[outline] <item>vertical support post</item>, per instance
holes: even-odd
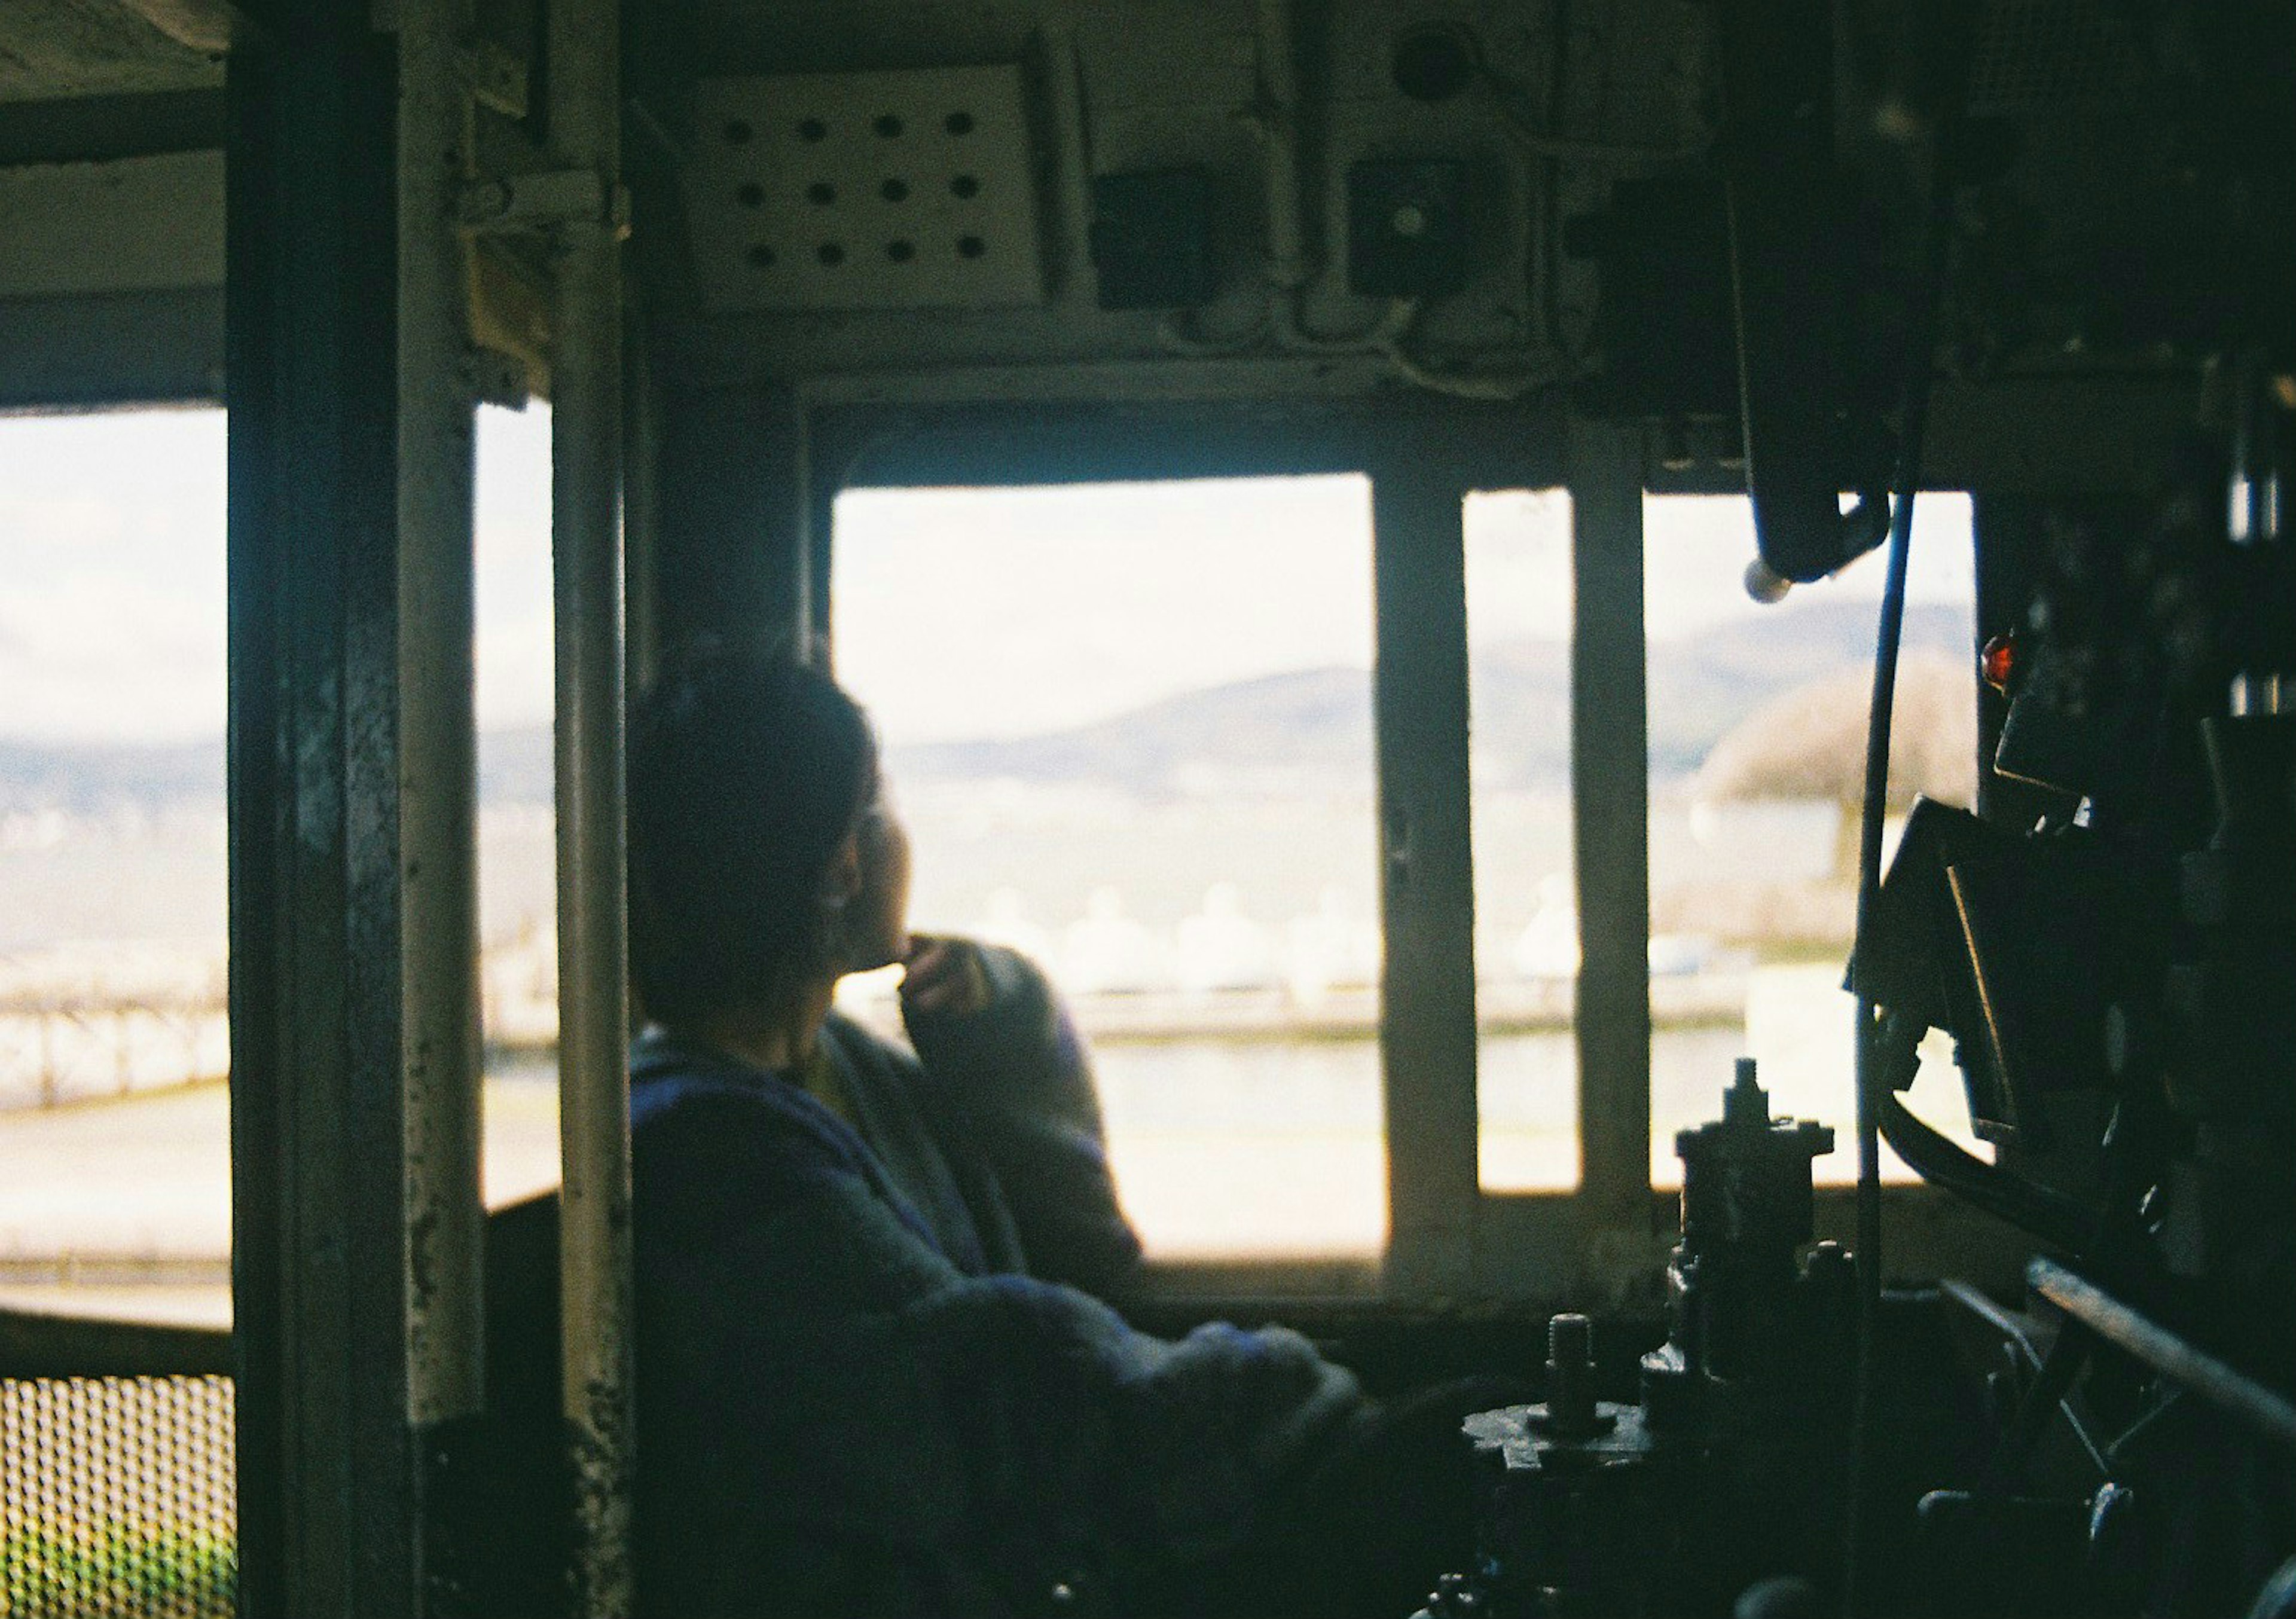
[[[1637,1228],[1647,1220],[1650,1203],[1648,770],[1643,560],[1643,458],[1638,429],[1575,421],[1570,427],[1568,479],[1572,505],[1574,570],[1571,733],[1575,861],[1581,951],[1575,1016],[1579,1066],[1580,1202],[1590,1232]]]
[[[1471,1281],[1480,1196],[1473,940],[1474,899],[1470,844],[1463,489],[1432,456],[1405,454],[1374,468],[1374,535],[1377,653],[1374,683],[1382,867],[1384,1035],[1382,1059],[1390,1216],[1390,1288],[1403,1295],[1456,1292]]]
[[[625,651],[621,513],[623,430],[620,244],[614,202],[620,184],[618,0],[550,0],[547,19],[549,142],[562,161],[598,176],[600,214],[559,226],[554,351],[553,524],[555,638],[562,1190],[562,1401],[574,1482],[574,1612],[599,1619],[629,1613],[633,1596],[629,1554],[632,1441],[630,1190],[626,1051],[628,1037],[624,825]]]
[[[803,413],[787,387],[702,391],[669,388],[665,380],[660,486],[659,610],[668,647],[702,635],[740,644],[765,634],[800,647],[826,626],[813,607],[816,585],[809,540],[808,437]]]
[[[808,446],[800,469],[803,499],[801,542],[805,566],[805,634],[816,649],[822,668],[834,674],[835,622],[832,608],[834,583],[835,508],[841,489],[838,484],[819,475],[820,464]]]
[[[469,376],[464,248],[454,222],[457,189],[471,166],[472,110],[455,54],[468,26],[468,0],[399,0],[398,160],[400,840],[403,930],[410,1420],[421,1430],[478,1415],[483,1406],[483,1215],[480,1193],[480,1068],[474,684],[474,400]]]
[[[245,1615],[406,1615],[418,1610],[422,1574],[421,1500],[408,1412],[399,873],[395,67],[390,41],[372,32],[364,0],[281,8],[275,34],[252,26],[236,35],[227,72],[228,695],[234,1273],[241,1611]]]
[[[664,643],[660,593],[660,397],[654,369],[651,338],[636,307],[625,306],[624,494],[626,662],[628,678],[641,691],[650,687],[660,673]]]

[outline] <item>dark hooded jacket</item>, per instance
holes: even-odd
[[[1218,1556],[1242,1541],[1270,1493],[1365,1412],[1355,1379],[1289,1330],[1207,1326],[1174,1343],[1137,1332],[1096,1295],[1120,1288],[1141,1251],[1115,1198],[1087,1065],[1067,1018],[1037,971],[1012,952],[988,951],[993,1003],[980,1015],[913,1018],[913,1053],[834,1014],[823,1035],[854,1123],[788,1078],[655,1030],[633,1049],[632,1105],[638,1338],[638,1582],[642,1608],[655,1615],[1103,1612],[1159,1570]]]

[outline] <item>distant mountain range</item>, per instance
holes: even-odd
[[[54,811],[83,818],[128,813],[153,814],[185,807],[220,807],[226,789],[226,753],[220,740],[160,746],[47,745],[0,740],[0,814]],[[486,733],[480,740],[480,797],[487,804],[545,803],[552,796],[552,738],[548,726],[504,728]]]
[[[1025,737],[914,746],[892,750],[888,767],[898,783],[1009,778],[1037,782],[1119,782],[1138,792],[1169,794],[1303,783],[1339,788],[1370,781],[1373,679],[1364,670],[1329,668],[1288,672],[1188,692],[1088,725]],[[1849,666],[1870,662],[1874,626],[1872,611],[1847,603],[1798,607],[1651,647],[1647,669],[1650,755],[1654,775],[1671,779],[1693,773],[1723,734],[1768,699]],[[1570,758],[1570,662],[1567,646],[1553,641],[1521,641],[1477,650],[1471,667],[1471,738],[1479,782],[1496,788],[1559,787],[1567,781]],[[1919,605],[1907,610],[1904,645],[1970,656],[1966,614],[1942,605]]]
[[[0,740],[0,813],[60,811],[73,816],[94,816],[128,811],[158,811],[183,805],[222,804],[226,781],[225,751],[221,741],[160,746],[46,745]]]
[[[1011,778],[1042,784],[1102,782],[1148,796],[1359,787],[1370,780],[1372,677],[1363,670],[1328,668],[1283,673],[1185,692],[1103,721],[1038,735],[894,748],[887,764],[897,782],[914,785]],[[1722,734],[1763,700],[1871,656],[1873,612],[1851,603],[1791,606],[1685,640],[1653,643],[1648,662],[1650,744],[1653,772],[1663,779],[1693,773]],[[226,774],[221,741],[155,747],[52,746],[0,740],[0,814],[54,810],[82,817],[221,804]],[[1480,650],[1473,658],[1472,725],[1479,781],[1499,787],[1561,786],[1569,772],[1569,654],[1562,642],[1525,641]],[[547,802],[553,748],[545,725],[492,731],[481,740],[480,801],[490,805]],[[1905,645],[1968,655],[1966,615],[1945,605],[1915,605],[1906,615]]]

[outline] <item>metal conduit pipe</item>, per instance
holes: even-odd
[[[1306,311],[1308,293],[1329,269],[1321,176],[1308,170],[1309,109],[1299,64],[1301,43],[1295,0],[1258,0],[1254,9],[1256,53],[1259,64],[1256,102],[1247,115],[1264,149],[1267,304],[1261,329],[1272,333],[1278,349],[1285,353],[1340,355],[1387,354],[1390,360],[1415,311],[1398,299],[1360,330],[1333,333],[1310,330]],[[1178,333],[1184,353],[1187,336]]]
[[[472,158],[472,113],[455,55],[468,22],[468,0],[402,0],[399,9],[398,161],[400,863],[409,1420],[418,1430],[480,1411],[483,1402],[483,1214],[480,1194],[480,1025],[478,969],[473,614],[473,400],[467,380],[467,286],[454,209]]]
[[[2028,1264],[2028,1282],[2034,1291],[2101,1337],[2283,1446],[2296,1448],[2296,1402],[2210,1354],[2076,1273],[2044,1257],[2036,1257]]]
[[[550,0],[546,36],[549,144],[561,163],[596,178],[599,207],[558,225],[553,361],[553,524],[555,640],[562,1197],[562,1398],[574,1482],[574,1613],[597,1619],[628,1614],[634,1592],[629,1553],[632,1418],[623,741],[625,679],[621,497],[622,413],[621,292],[616,206],[620,177],[618,0]]]
[[[1925,1183],[1948,1190],[1976,1207],[2076,1256],[2089,1254],[2096,1243],[2098,1216],[2068,1196],[1980,1160],[1923,1122],[1894,1095],[1885,1095],[1877,1100],[1879,1135]]]
[[[1298,45],[1292,0],[1258,0],[1255,10],[1259,99],[1250,114],[1262,141],[1266,168],[1267,274],[1273,285],[1285,292],[1303,287],[1315,274],[1303,174],[1301,126],[1304,117],[1297,60]]]
[[[1092,299],[1090,236],[1094,215],[1092,158],[1082,65],[1074,25],[1063,20],[1041,26],[1036,37],[1037,50],[1042,61],[1052,126],[1054,132],[1057,192],[1062,238],[1062,298],[1083,307],[1090,307]]]

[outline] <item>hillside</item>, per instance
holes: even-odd
[[[1113,781],[1157,797],[1206,787],[1243,791],[1276,784],[1334,789],[1369,782],[1372,677],[1365,671],[1327,668],[1292,672],[1185,693],[1086,726],[1017,739],[945,743],[895,749],[889,763],[897,780],[916,783],[1003,778],[1041,782]],[[1833,603],[1787,609],[1688,640],[1655,643],[1648,660],[1650,749],[1654,775],[1667,780],[1693,773],[1719,737],[1759,706],[1810,680],[1869,661],[1874,625],[1866,609]],[[1567,779],[1570,752],[1568,651],[1560,642],[1524,641],[1479,650],[1472,665],[1472,738],[1480,783],[1498,788],[1560,787]],[[1905,646],[1967,657],[1965,616],[1933,604],[1908,610]]]
[[[1372,677],[1363,670],[1329,668],[1287,672],[1190,691],[1090,724],[1033,736],[895,748],[888,763],[896,781],[917,785],[1008,779],[1046,784],[1095,781],[1150,797],[1360,789],[1370,782]],[[1662,780],[1692,773],[1727,729],[1766,700],[1871,656],[1872,617],[1865,608],[1832,603],[1786,608],[1688,640],[1654,644],[1648,666],[1652,771]],[[59,747],[0,741],[0,814],[51,811],[88,817],[221,804],[226,754],[219,741],[160,747]],[[1561,642],[1522,641],[1478,650],[1473,663],[1473,740],[1480,783],[1496,787],[1558,787],[1568,778],[1570,664]],[[546,803],[550,793],[552,739],[545,725],[493,731],[481,740],[480,797],[487,805]],[[1908,611],[1905,645],[1965,656],[1965,617],[1952,609],[1929,604]]]
[[[47,745],[0,740],[0,814],[58,811],[74,817],[100,818],[124,813],[151,814],[181,807],[221,807],[226,786],[226,754],[222,740],[160,746]],[[537,804],[549,801],[552,778],[552,738],[546,725],[490,731],[480,740],[480,798],[486,804]]]
[[[0,813],[59,811],[72,816],[90,817],[198,804],[221,805],[226,788],[226,755],[221,740],[163,746],[46,745],[0,740]]]

